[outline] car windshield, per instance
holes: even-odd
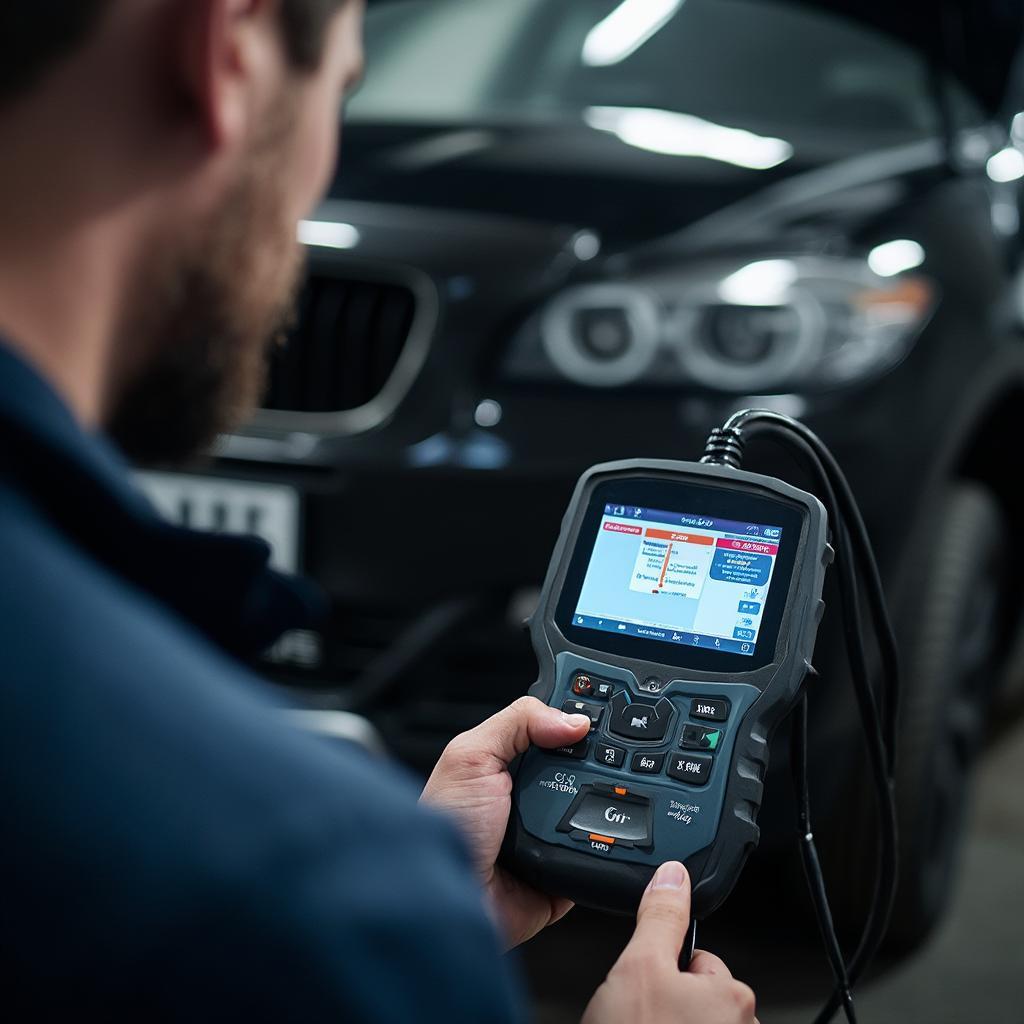
[[[615,128],[622,110],[643,111],[648,120],[632,124],[635,131],[665,137],[708,124],[786,138],[841,136],[850,145],[900,143],[935,135],[938,123],[925,57],[894,38],[812,5],[743,0],[395,0],[370,6],[366,34],[369,73],[363,88],[353,99],[348,116],[357,121],[425,121],[455,125],[580,118],[597,128]],[[977,122],[979,116],[963,89],[951,90],[961,119]]]

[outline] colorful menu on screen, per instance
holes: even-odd
[[[754,655],[783,530],[779,527],[634,506],[606,505],[573,619],[575,626],[742,655]]]

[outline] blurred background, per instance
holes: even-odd
[[[1015,586],[1024,552],[1013,540],[1024,502],[1015,448],[1024,383],[1021,203],[1024,177],[1024,80],[1017,62],[1023,14],[1016,0],[937,0],[927,5],[857,0],[375,0],[366,17],[367,78],[347,108],[338,175],[325,202],[300,229],[310,260],[297,328],[275,359],[263,409],[191,473],[143,472],[141,481],[170,516],[195,526],[262,533],[281,569],[309,573],[330,593],[333,619],[324,631],[287,634],[261,667],[303,706],[365,714],[395,756],[425,774],[449,738],[525,692],[537,668],[522,622],[531,613],[574,479],[592,463],[628,457],[698,458],[708,429],[742,406],[767,406],[803,418],[831,447],[850,478],[876,547],[903,656],[899,799],[902,883],[887,954],[860,995],[864,1021],[1024,1021],[1015,982],[1024,966],[1024,813],[1017,789],[1024,778],[1024,610]],[[829,981],[797,862],[785,743],[779,735],[762,816],[762,845],[732,899],[700,936],[761,993],[761,1021],[806,1021]],[[856,934],[871,890],[875,821],[837,620],[825,614],[812,697],[813,801],[829,890],[844,935]],[[623,945],[629,924],[579,910],[521,953],[541,1021],[572,1021]],[[806,485],[796,468],[768,449],[751,448],[747,467]]]

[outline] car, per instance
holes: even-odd
[[[286,635],[263,667],[307,703],[366,713],[401,759],[425,772],[450,737],[526,691],[536,669],[523,621],[531,612],[574,480],[590,464],[633,456],[698,459],[708,431],[740,407],[764,406],[799,416],[828,443],[848,475],[875,544],[904,662],[897,792],[901,827],[901,885],[892,934],[910,949],[939,921],[952,883],[973,761],[984,740],[989,707],[1015,664],[1022,633],[1012,526],[1024,510],[1013,457],[1024,390],[1020,273],[1024,116],[1013,69],[1022,29],[1017,4],[963,0],[918,10],[866,0],[825,4],[754,0],[395,0],[371,3],[367,17],[368,77],[347,108],[339,172],[324,203],[299,229],[310,259],[297,328],[274,359],[265,406],[192,474],[144,473],[142,482],[169,511],[198,524],[263,532],[282,568],[309,572],[333,599],[330,627]],[[875,822],[839,625],[826,614],[811,695],[813,792],[837,914],[853,926],[864,912]],[[784,738],[778,738],[761,821],[763,858],[792,846]],[[807,483],[777,452],[751,446],[746,467]]]

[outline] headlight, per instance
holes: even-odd
[[[660,315],[655,295],[630,285],[598,284],[574,288],[551,301],[541,315],[539,327],[542,346],[550,362],[572,381],[596,386],[613,386],[639,379],[648,371],[660,345]]]
[[[581,385],[607,387],[641,384],[695,385],[726,392],[763,393],[832,387],[860,381],[885,371],[903,359],[935,305],[935,289],[929,279],[913,271],[925,258],[919,244],[901,239],[875,248],[864,260],[804,256],[782,257],[736,263],[717,262],[611,283],[581,285],[562,292],[524,326],[512,343],[503,370],[512,379],[565,379]]]

